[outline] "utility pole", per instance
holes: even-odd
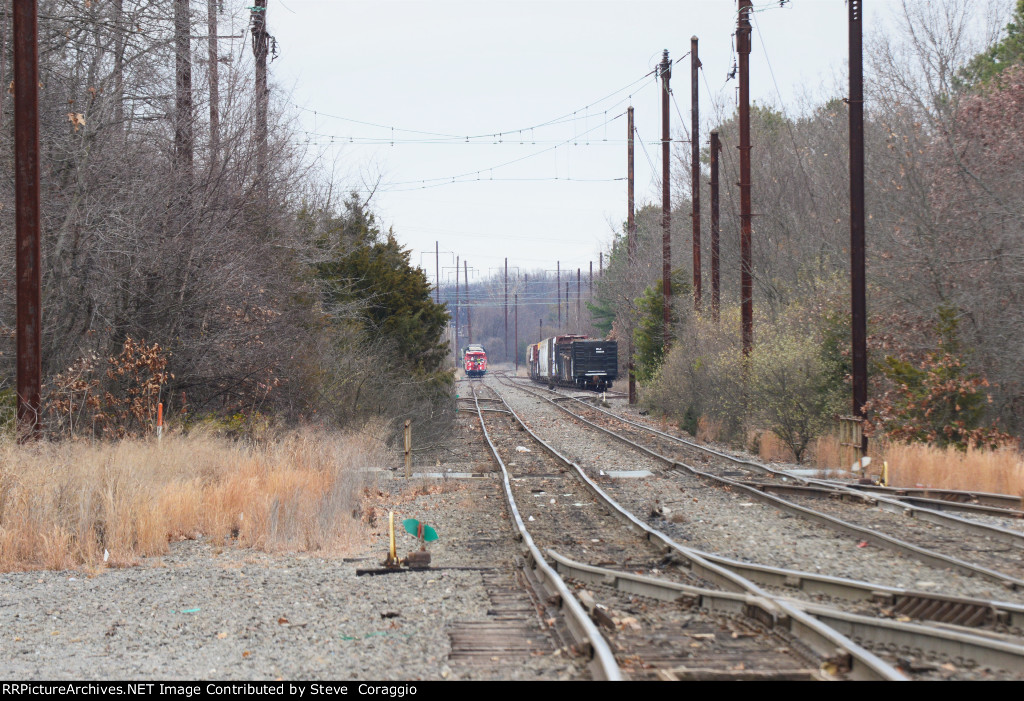
[[[518,293],[514,293],[514,332],[515,336],[514,341],[514,355],[515,373],[518,377],[518,360],[519,362],[518,353]]]
[[[440,300],[440,278],[439,255],[439,242],[435,240],[435,276],[436,280],[435,301],[438,305]]]
[[[627,203],[628,207],[627,222],[627,277],[633,277],[635,269],[636,243],[634,181],[634,109],[631,105],[627,111],[627,127],[628,131],[627,142]],[[629,329],[627,347],[628,389],[628,401],[630,405],[636,404],[636,386],[633,357],[634,351],[632,329]]]
[[[175,158],[178,165],[186,174],[190,174],[193,164],[193,120],[190,33],[190,23],[189,0],[174,0],[175,46],[176,69],[175,120]]]
[[[508,260],[506,256],[505,260],[504,279],[504,342],[505,358],[507,361],[508,351]]]
[[[571,329],[570,314],[569,289],[570,283],[568,279],[565,285],[565,313],[566,327]],[[571,280],[571,273],[569,276]]]
[[[558,331],[560,332],[562,327],[561,314],[561,293],[560,270],[560,261],[556,261],[556,290],[558,314]]]
[[[699,99],[698,72],[701,65],[698,55],[698,37],[694,36],[691,39],[691,190],[692,212],[693,284],[695,310],[700,312],[702,301],[701,223],[700,181]]]
[[[260,3],[251,7],[251,21],[252,47],[255,64],[255,106],[254,127],[257,155],[256,179],[258,190],[263,191],[266,186],[265,177],[268,159],[268,101],[269,93],[267,85],[267,60],[270,36],[267,30],[267,4],[269,0],[256,0]]]
[[[460,261],[459,256],[456,257],[455,278],[456,287],[455,294],[455,313],[454,317],[455,323],[455,358],[456,368],[459,364],[459,305],[460,295],[459,284],[459,265]]]
[[[464,280],[465,302],[467,317],[467,329],[468,339],[467,344],[472,345],[472,317],[470,303],[468,279],[468,262],[464,260],[463,262],[464,270]]]
[[[659,67],[662,81],[662,217],[663,238],[662,243],[663,267],[663,346],[667,349],[669,345],[671,301],[672,294],[671,279],[671,241],[670,237],[671,221],[670,176],[670,136],[669,107],[671,66],[668,50],[666,49]]]
[[[577,268],[577,303],[576,307],[577,315],[576,325],[577,333],[581,333],[582,328],[581,311],[581,269]]]
[[[13,0],[13,41],[14,63],[16,273],[17,433],[18,441],[41,438],[41,282],[39,120],[38,94],[39,80],[37,38],[37,0]]]
[[[867,401],[867,359],[865,245],[864,132],[863,125],[862,0],[849,0],[849,56],[850,78],[849,112],[850,164],[850,189],[852,333],[853,414],[863,420],[867,416],[864,407]],[[862,432],[862,454],[867,454],[867,436]]]
[[[720,315],[720,240],[719,185],[719,154],[721,147],[719,132],[715,130],[710,133],[710,167],[711,247],[711,275],[712,297],[712,318],[715,323],[719,323]]]
[[[603,276],[603,251],[599,253],[599,278]]]
[[[589,280],[588,282],[589,298],[591,302],[593,299],[593,262],[589,260]]]
[[[751,242],[752,232],[751,161],[749,83],[749,57],[751,50],[751,25],[748,14],[752,11],[752,0],[738,0],[738,15],[737,42],[740,102],[739,106],[741,239],[741,293],[742,345],[744,357],[749,356],[753,347],[752,264]]]
[[[219,0],[208,0],[208,64],[210,137],[210,171],[215,171],[218,165],[220,144],[219,94],[218,49],[218,20],[217,16]]]

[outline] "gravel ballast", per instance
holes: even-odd
[[[678,541],[696,549],[744,561],[949,595],[1022,602],[1024,597],[996,583],[925,565],[910,557],[882,549],[789,514],[746,495],[707,485],[696,477],[667,472],[663,465],[591,428],[579,424],[551,404],[490,379],[510,405],[539,436],[570,457],[602,485],[622,505]],[[600,476],[609,470],[650,470],[656,474],[651,478],[611,480]]]
[[[490,461],[473,426],[476,417],[463,413],[455,436],[430,454],[417,454],[417,471],[489,473],[474,480],[426,480],[409,483],[386,474],[372,479],[375,521],[365,544],[346,558],[313,554],[270,554],[197,539],[172,544],[168,555],[144,560],[137,567],[84,571],[0,573],[0,678],[7,680],[45,679],[93,680],[108,679],[369,679],[392,680],[459,679],[568,679],[586,677],[582,659],[572,658],[534,610],[525,625],[549,644],[521,658],[491,657],[469,664],[450,661],[451,633],[464,623],[488,624],[493,603],[484,576],[515,582],[518,550]],[[387,550],[387,508],[395,508],[397,521],[414,517],[435,527],[441,538],[430,547],[434,568],[465,568],[358,577],[355,570],[378,568]],[[403,556],[418,546],[399,526],[398,551]]]

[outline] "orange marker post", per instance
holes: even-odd
[[[162,436],[163,418],[163,406],[162,402],[158,403],[157,429],[157,433],[158,441],[160,441]]]

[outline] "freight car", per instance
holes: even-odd
[[[599,391],[608,390],[616,378],[618,369],[617,342],[593,339],[583,335],[562,335],[546,339],[527,347],[529,375],[535,382],[546,383],[551,389],[556,385]]]
[[[467,377],[481,377],[486,374],[487,366],[487,361],[486,352],[483,346],[474,344],[467,347],[464,354],[464,369]]]

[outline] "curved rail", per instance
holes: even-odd
[[[923,506],[915,506],[912,500],[901,500],[875,492],[869,498],[871,503],[894,513],[915,517],[940,525],[952,526],[980,534],[1024,549],[1024,533],[965,519]],[[728,461],[740,466],[809,485],[817,485],[838,492],[865,499],[864,490],[830,480],[800,476],[751,461],[739,458],[630,420],[575,397],[563,395],[570,399],[633,427]]]
[[[931,627],[907,622],[872,618],[802,601],[788,600],[791,604],[849,636],[868,638],[875,648],[902,650],[924,649],[943,658],[961,664],[989,666],[1012,672],[1019,670],[1024,663],[1024,645],[977,635],[966,631]],[[709,590],[669,581],[583,564],[548,549],[547,554],[555,561],[557,570],[578,579],[610,586],[639,595],[668,600],[673,600],[686,596],[699,598],[701,608],[731,609],[751,604],[750,597],[738,593]]]
[[[576,599],[560,576],[547,563],[533,541],[521,517],[512,494],[508,471],[488,433],[474,387],[473,392],[480,424],[485,438],[501,469],[505,494],[513,520],[520,537],[527,549],[529,558],[541,577],[558,595],[562,604],[567,610],[567,623],[577,641],[590,647],[593,654],[595,677],[604,680],[619,681],[623,679],[621,671],[608,644],[586,612]]]
[[[841,598],[853,601],[872,600],[886,604],[901,612],[921,619],[957,623],[969,622],[973,625],[1000,623],[1018,629],[1024,629],[1024,606],[1008,602],[964,597],[951,597],[867,582],[741,561],[702,551],[696,551],[705,559],[741,574],[747,578],[764,585],[782,588],[793,588],[810,594]],[[627,444],[669,464],[674,462],[603,427],[594,425],[541,394],[519,386],[523,391],[550,402],[570,415]]]
[[[701,479],[726,485],[745,492],[752,497],[769,503],[776,507],[853,535],[878,545],[900,551],[930,565],[941,568],[952,567],[966,574],[979,575],[1013,589],[1024,589],[1024,580],[978,565],[920,547],[864,527],[856,525],[793,503],[770,494],[740,481],[702,471],[636,443],[606,427],[600,426],[574,413],[560,403],[541,395],[542,399],[574,418],[676,469],[682,469]],[[782,477],[807,481],[779,471],[714,450],[628,420],[597,407],[579,402],[626,424],[683,444],[741,465],[747,466]],[[538,395],[523,388],[517,388],[532,394]],[[904,509],[909,508],[904,504],[898,504]]]
[[[849,658],[851,678],[897,681],[907,679],[904,675],[875,655],[786,601],[767,592],[730,569],[709,561],[700,552],[679,544],[662,532],[651,527],[620,505],[588,476],[579,466],[536,435],[506,403],[506,408],[512,417],[529,435],[551,455],[572,469],[577,479],[618,517],[631,527],[643,532],[649,540],[660,544],[682,557],[692,571],[726,589],[743,593],[753,597],[750,601],[756,601],[762,616],[768,617],[774,625],[788,627],[789,632],[824,657],[832,657],[838,648]],[[507,474],[502,464],[507,494],[511,497]]]

